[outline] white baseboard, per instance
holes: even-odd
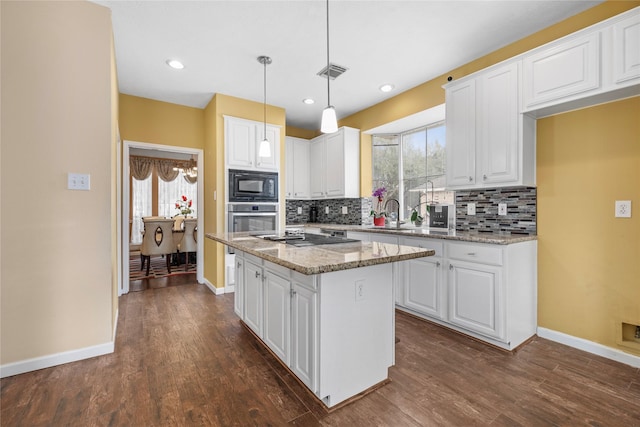
[[[637,356],[581,338],[544,328],[538,326],[537,333],[539,337],[547,339],[600,356],[622,363],[638,368],[640,368],[640,356]]]
[[[2,365],[0,367],[0,378],[16,375],[37,370],[77,361],[112,353],[114,352],[114,341],[80,349],[68,351],[41,357],[34,358]]]
[[[216,295],[221,295],[225,293],[224,290],[224,288],[219,288],[215,287],[212,283],[205,278],[203,281],[204,283],[209,289],[212,292]]]
[[[224,288],[224,292],[227,293],[234,293],[235,291],[235,285],[228,285]]]

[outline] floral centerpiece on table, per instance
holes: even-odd
[[[384,196],[387,191],[385,187],[381,187],[375,189],[372,194],[374,198],[374,209],[371,210],[370,215],[374,217],[374,225],[384,225],[385,218],[386,214],[384,211]]]
[[[180,199],[176,201],[175,206],[176,209],[179,210],[181,215],[187,216],[187,215],[192,213],[192,200],[188,199],[185,195],[182,195]]]

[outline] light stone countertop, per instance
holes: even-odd
[[[239,250],[306,275],[311,275],[412,259],[435,255],[435,251],[430,249],[375,242],[357,242],[301,247],[297,247],[256,237],[247,232],[239,233],[206,233],[205,237]]]
[[[287,224],[286,228],[319,228],[327,230],[341,230],[357,232],[378,233],[390,234],[399,236],[428,238],[491,244],[505,245],[529,241],[538,239],[536,235],[522,235],[505,233],[470,232],[435,230],[430,230],[427,228],[416,227],[411,224],[403,224],[399,230],[394,227],[377,227],[370,225],[357,225],[337,224],[315,223],[307,223],[303,224]]]

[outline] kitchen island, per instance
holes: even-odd
[[[235,277],[235,311],[244,323],[299,380],[328,408],[333,408],[388,382],[388,368],[394,364],[395,352],[395,340],[394,277],[398,270],[398,263],[436,254],[430,249],[375,242],[354,242],[302,247],[266,240],[248,233],[208,233],[206,237],[231,247],[236,250]]]

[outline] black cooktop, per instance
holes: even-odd
[[[289,244],[293,246],[299,247],[346,243],[358,242],[358,240],[335,236],[321,235],[305,233],[300,235],[265,236],[261,236],[263,239],[268,240],[276,241]]]

